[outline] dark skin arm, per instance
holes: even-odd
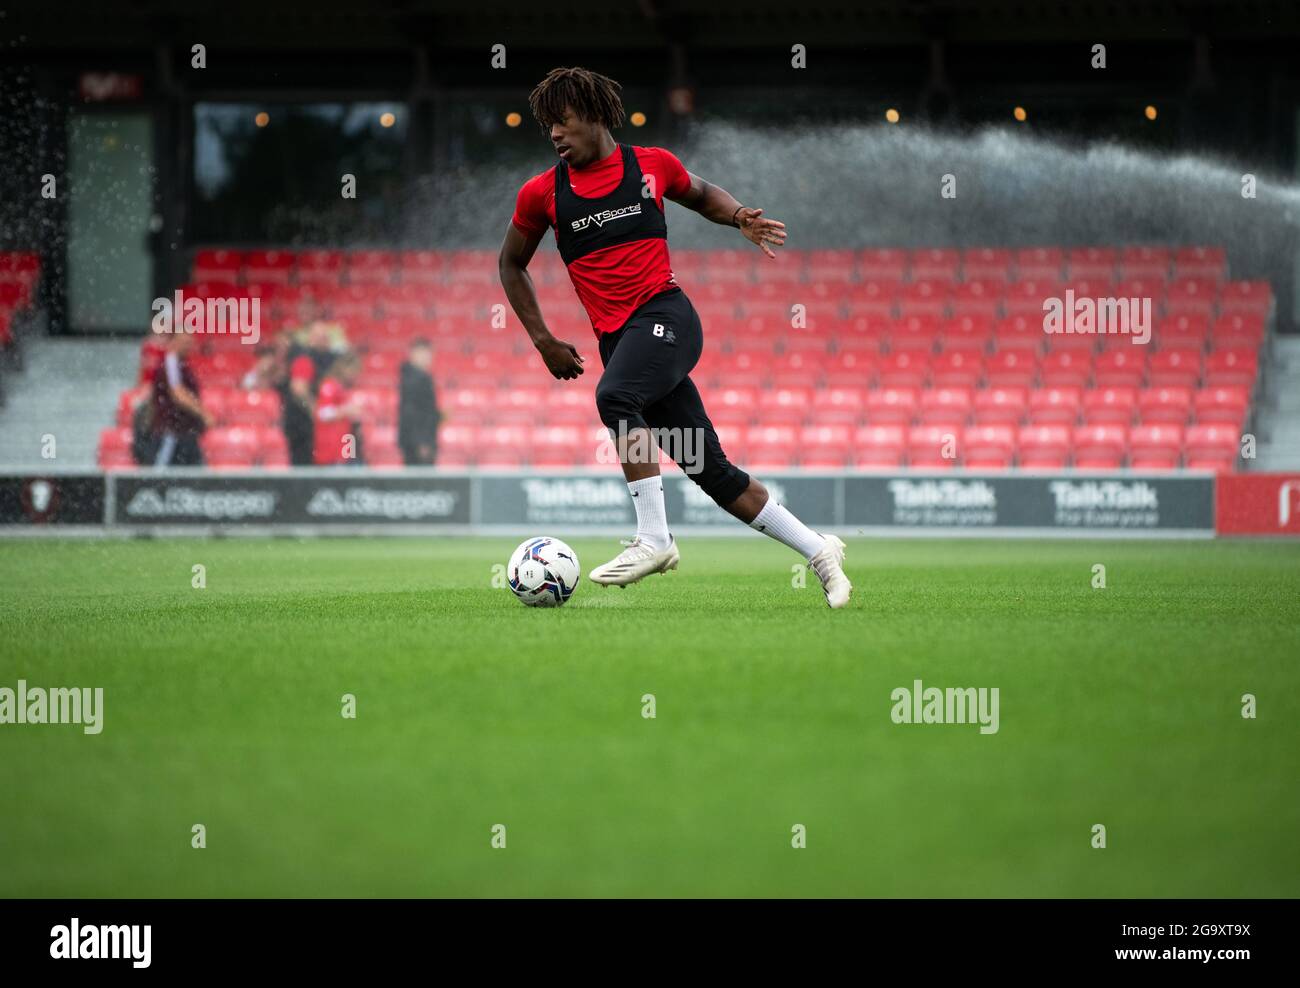
[[[763,218],[763,210],[745,207],[728,192],[692,173],[688,173],[691,185],[683,195],[672,199],[677,203],[698,213],[710,221],[724,225],[737,225],[742,235],[762,249],[765,254],[771,258],[776,256],[772,248],[783,246],[786,236],[785,225],[779,221]]]
[[[541,239],[541,234],[525,235],[512,222],[509,226],[499,256],[499,276],[508,300],[550,372],[558,379],[574,379],[583,373],[583,359],[574,345],[556,338],[547,327],[541,312],[534,285],[527,267]]]

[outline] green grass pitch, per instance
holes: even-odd
[[[850,540],[848,566],[856,594],[847,612],[829,612],[816,585],[792,587],[793,553],[757,537],[728,540],[685,537],[680,570],[622,591],[583,583],[563,610],[527,610],[490,581],[518,539],[38,541],[0,543],[0,685],[104,687],[104,733],[86,737],[78,726],[0,725],[0,896],[976,896],[1300,896],[1300,544]],[[917,679],[932,687],[999,687],[1001,729],[892,723],[890,692]],[[586,570],[618,549],[614,539],[572,539]],[[1257,718],[1242,718],[1242,694],[1257,696]],[[191,849],[192,825],[206,826],[207,848]],[[193,565],[206,566],[207,589],[191,588]],[[341,717],[344,693],[357,696],[356,719]],[[1106,589],[1092,589],[1093,564],[1106,565]],[[506,849],[491,847],[493,825],[506,825]],[[1094,824],[1107,827],[1106,849],[1091,847]],[[806,849],[791,848],[794,825],[806,827]],[[656,697],[656,718],[641,716],[645,693]]]

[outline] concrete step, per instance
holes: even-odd
[[[23,372],[5,375],[7,405],[0,413],[0,466],[17,466],[85,468],[95,466],[99,431],[114,423],[118,394],[135,379],[138,369],[139,340],[64,339],[35,337],[25,342]],[[41,458],[43,436],[49,434],[55,436],[56,459],[52,461]]]

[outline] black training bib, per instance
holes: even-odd
[[[643,240],[667,237],[666,219],[654,196],[643,196],[643,175],[632,146],[619,144],[623,165],[623,176],[618,186],[605,196],[590,198],[580,197],[572,191],[567,163],[560,161],[555,168],[555,203],[557,247],[566,266],[582,257],[607,247]]]

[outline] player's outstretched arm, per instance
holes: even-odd
[[[574,346],[553,336],[545,324],[532,280],[527,267],[540,241],[541,234],[525,235],[512,222],[508,228],[499,257],[499,276],[508,300],[550,372],[558,379],[573,379],[583,373],[583,359]]]
[[[773,249],[784,245],[786,235],[784,223],[763,217],[763,210],[744,206],[724,189],[706,181],[693,173],[689,173],[690,186],[683,195],[671,198],[680,204],[697,212],[715,223],[736,226],[746,238],[763,250],[770,257],[776,258]]]

